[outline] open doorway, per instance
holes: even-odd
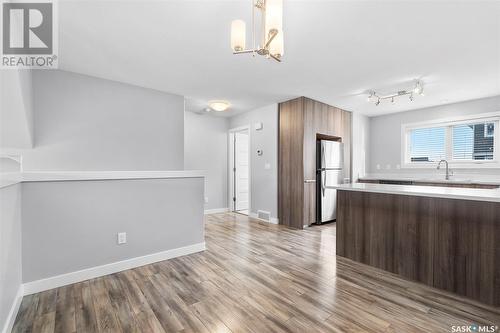
[[[250,133],[249,126],[245,126],[229,130],[229,135],[229,204],[230,210],[236,212],[247,215],[250,213]]]

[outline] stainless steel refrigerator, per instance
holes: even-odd
[[[316,215],[316,220],[318,224],[331,221],[336,220],[336,208],[337,190],[330,187],[342,183],[343,179],[343,158],[344,154],[343,147],[343,143],[334,141],[322,140],[317,140],[317,164]]]

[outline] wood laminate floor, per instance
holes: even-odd
[[[294,230],[253,220],[240,214],[226,213],[206,216],[206,235],[207,251],[149,265],[24,297],[12,332],[286,332],[451,332],[452,325],[500,325],[500,310],[477,303],[418,284],[400,279],[391,274],[335,256],[335,226],[331,224],[302,230]]]

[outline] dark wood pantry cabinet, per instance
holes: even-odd
[[[279,104],[278,121],[278,212],[280,224],[295,228],[301,228],[315,222],[316,218],[316,144],[317,138],[344,142],[344,178],[351,178],[351,125],[352,117],[351,112],[346,111],[306,97],[300,97]]]

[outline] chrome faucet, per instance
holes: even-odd
[[[443,159],[441,160],[440,160],[437,166],[438,171],[439,170],[441,166],[441,163],[444,162],[446,166],[446,174],[445,179],[448,180],[450,179],[450,173],[452,176],[452,173],[450,169],[449,168],[449,164],[447,160]]]

